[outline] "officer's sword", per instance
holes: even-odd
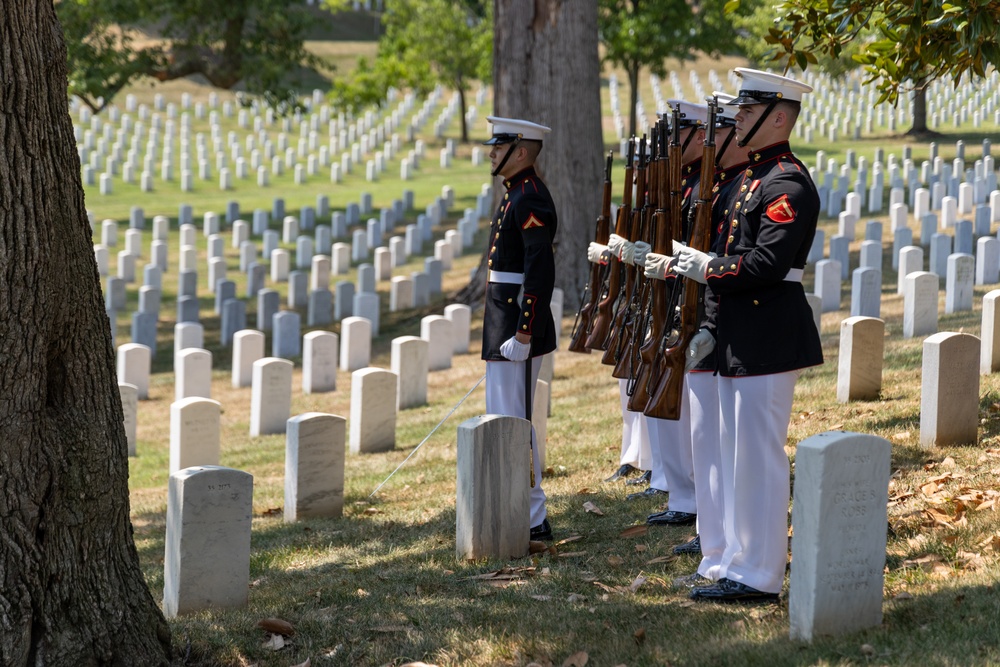
[[[373,492],[368,496],[371,498],[387,483],[392,476],[398,472],[420,448],[444,423],[464,402],[471,394],[485,379],[485,373],[466,394],[412,451],[383,482],[379,484]]]

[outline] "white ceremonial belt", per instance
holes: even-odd
[[[524,281],[524,274],[522,273],[498,271],[490,270],[488,276],[488,282],[522,285]]]
[[[791,268],[783,279],[785,281],[801,283],[804,273],[804,269],[796,268]]]

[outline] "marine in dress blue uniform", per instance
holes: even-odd
[[[739,177],[729,215],[722,228],[717,257],[688,248],[676,248],[670,269],[707,285],[716,304],[704,326],[714,337],[714,364],[719,376],[721,467],[725,545],[714,584],[692,588],[691,597],[696,600],[731,601],[776,599],[782,586],[787,558],[787,512],[790,495],[789,464],[784,450],[795,382],[802,369],[823,363],[820,340],[800,280],[815,230],[819,209],[819,196],[805,166],[793,155],[787,142],[798,114],[802,95],[813,89],[793,79],[756,70],[738,68],[734,71],[743,79],[738,97],[729,103],[738,106],[736,132],[740,145],[747,149],[750,163]]]
[[[506,191],[491,222],[489,239],[488,274],[484,313],[482,357],[487,362],[486,395],[486,412],[531,419],[530,410],[542,356],[556,349],[555,329],[550,307],[555,279],[553,244],[557,229],[557,215],[551,195],[533,166],[548,128],[525,120],[487,117],[493,128],[493,136],[485,144],[493,147],[490,154],[493,175],[502,177]],[[545,495],[542,489],[539,451],[533,427],[531,433],[531,540],[551,540],[552,536],[545,506]]]

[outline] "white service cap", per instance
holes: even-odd
[[[525,120],[488,116],[487,120],[492,126],[492,137],[483,143],[486,145],[498,145],[512,142],[519,139],[542,141],[546,133],[550,132],[551,128]]]
[[[738,96],[727,104],[739,105],[765,104],[774,100],[778,100],[799,102],[804,94],[813,91],[812,87],[789,77],[758,70],[740,67],[733,70],[742,80]]]
[[[735,96],[721,91],[713,91],[713,95],[720,106],[717,108],[716,123],[716,127],[727,127],[735,125],[735,117],[738,112],[738,107],[730,105],[730,102],[735,99]]]
[[[671,109],[679,108],[680,112],[680,121],[679,125],[681,129],[694,126],[706,125],[708,117],[708,109],[707,104],[696,104],[678,99],[668,99],[667,102]]]

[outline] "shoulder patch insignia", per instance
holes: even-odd
[[[532,212],[526,222],[522,225],[522,229],[525,230],[531,229],[537,227],[544,227],[544,223],[542,223]]]
[[[789,202],[787,193],[773,202],[768,206],[765,212],[768,218],[778,224],[786,224],[794,221],[796,217],[796,213]]]

